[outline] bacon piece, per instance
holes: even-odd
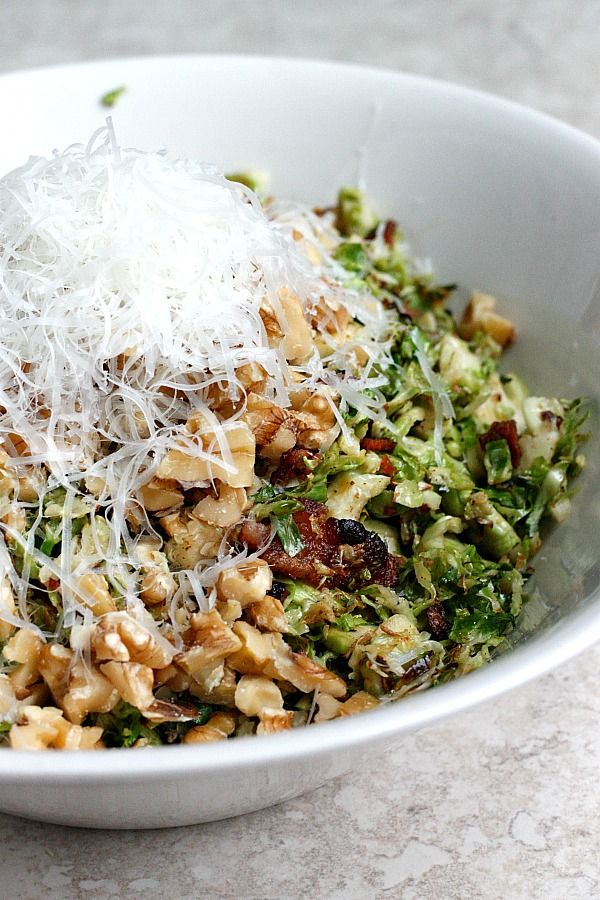
[[[256,550],[268,541],[271,531],[269,525],[249,519],[242,526],[240,533],[240,540],[252,549]]]
[[[437,639],[441,639],[446,637],[450,629],[450,624],[447,619],[445,611],[441,603],[435,602],[426,609],[425,613],[428,629],[432,636]]]
[[[388,247],[393,245],[397,229],[397,223],[393,220],[387,220],[384,226],[383,235],[383,240]]]
[[[363,437],[360,442],[360,446],[363,450],[385,453],[389,453],[393,451],[395,447],[395,443],[393,440],[386,438],[377,438]]]
[[[263,552],[262,557],[269,565],[274,573],[306,581],[314,586],[347,588],[365,586],[372,583],[393,586],[397,580],[398,562],[390,554],[384,541],[376,533],[367,531],[362,524],[351,520],[339,520],[329,516],[326,505],[317,501],[305,500],[303,508],[292,515],[305,546],[295,557],[288,556],[277,536]],[[242,527],[239,538],[251,549],[255,550],[265,543],[269,533],[269,528],[261,523],[246,522]]]
[[[379,472],[382,474],[392,478],[395,474],[395,467],[393,463],[388,456],[383,456],[380,463]]]
[[[271,477],[272,484],[286,484],[293,479],[303,480],[307,476],[311,469],[310,463],[317,461],[321,458],[320,454],[302,447],[297,447],[282,453],[278,467]]]
[[[479,438],[480,445],[483,451],[488,442],[504,439],[506,440],[510,450],[512,464],[515,469],[519,465],[521,458],[521,450],[518,437],[516,422],[511,420],[493,422],[488,431]]]
[[[407,669],[401,677],[401,682],[405,684],[424,674],[429,670],[432,658],[432,654],[427,654],[418,659]]]

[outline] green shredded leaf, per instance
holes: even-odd
[[[105,93],[100,99],[101,105],[108,108],[115,106],[118,101],[127,90],[126,86],[121,85]]]
[[[282,518],[276,518],[276,532],[286,553],[293,558],[303,549],[304,545],[298,527],[292,517],[288,515]]]

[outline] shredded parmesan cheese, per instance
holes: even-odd
[[[0,348],[0,433],[16,472],[23,466],[45,466],[50,475],[40,497],[38,519],[22,538],[27,564],[19,579],[11,572],[24,621],[29,559],[47,566],[61,583],[64,628],[88,627],[92,616],[75,591],[71,510],[85,483],[102,484],[97,505],[112,528],[104,569],[110,585],[125,596],[131,614],[144,615],[137,593],[135,545],[127,520],[134,512],[149,531],[153,531],[138,495],[172,447],[232,471],[233,460],[226,436],[229,425],[211,412],[211,389],[217,387],[238,402],[246,395],[236,371],[248,363],[259,364],[267,375],[263,395],[285,408],[299,380],[303,389],[325,388],[341,430],[346,429],[342,413],[350,407],[374,419],[383,402],[377,390],[385,381],[375,363],[384,363],[389,346],[389,315],[373,299],[342,286],[346,274],[328,253],[335,244],[327,224],[303,207],[275,207],[265,212],[250,190],[227,180],[214,166],[190,160],[172,160],[164,153],[119,149],[110,122],[85,145],[75,145],[47,159],[35,158],[0,180],[0,319],[4,336]],[[360,325],[360,335],[341,346],[322,329],[325,350],[292,367],[268,338],[260,313],[265,302],[274,311],[285,334],[287,321],[279,296],[283,287],[299,297],[307,320],[324,300],[333,309],[342,302]],[[59,485],[66,488],[60,558],[51,562],[34,550],[34,536],[42,514],[43,494]],[[178,603],[191,594],[203,609],[210,605],[220,561],[208,560],[179,575]],[[185,426],[193,413],[201,413],[210,424],[213,439],[203,445]],[[356,366],[352,354],[360,346],[363,362]],[[85,572],[87,559],[79,559],[76,573]],[[21,437],[23,446],[13,447],[12,435]],[[224,546],[224,563],[232,557]]]

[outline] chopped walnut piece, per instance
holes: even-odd
[[[5,660],[20,664],[9,673],[10,680],[17,693],[27,688],[39,679],[39,665],[40,653],[44,645],[43,640],[31,629],[21,628],[6,643],[2,652]]]
[[[246,407],[243,416],[254,434],[259,455],[276,464],[284,453],[292,449],[295,445],[299,422],[293,414],[269,400],[254,393],[250,393],[247,398]]]
[[[165,517],[160,520],[161,524],[171,536],[165,547],[166,556],[172,565],[178,568],[193,568],[200,560],[216,557],[224,534],[224,530],[200,521],[187,512],[177,515],[176,519],[172,516]]]
[[[213,672],[205,670],[198,673],[192,678],[189,687],[189,693],[206,703],[225,706],[235,708],[236,673],[226,665],[219,667],[218,680],[213,677]]]
[[[255,442],[253,434],[247,424],[241,420],[224,424],[222,439],[227,442],[230,460],[224,458],[214,430],[201,414],[196,414],[188,419],[187,428],[194,436],[205,456],[193,456],[181,449],[169,449],[160,464],[156,473],[159,478],[170,479],[189,484],[204,484],[212,479],[218,479],[234,488],[242,488],[251,486],[253,482],[255,457]]]
[[[316,703],[318,710],[313,720],[317,723],[331,720],[339,716],[343,704],[330,695],[326,694],[319,694],[317,698]]]
[[[245,621],[236,621],[232,629],[241,642],[241,647],[228,658],[228,663],[236,672],[261,675],[268,665],[272,655],[272,647],[268,635],[262,633]]]
[[[40,649],[39,660],[39,671],[57,704],[61,704],[67,690],[73,656],[72,650],[59,644],[46,644]]]
[[[218,577],[216,587],[219,600],[237,600],[243,608],[252,603],[259,602],[265,598],[272,585],[272,574],[269,565],[261,559],[252,560],[243,562],[236,566],[223,570]]]
[[[261,716],[264,709],[283,709],[283,699],[280,688],[270,679],[262,676],[248,675],[243,675],[238,682],[235,694],[236,707],[244,714],[250,717]]]
[[[11,584],[8,578],[5,575],[0,582],[0,641],[7,640],[15,630],[15,625],[2,619],[3,614],[14,616],[16,611],[14,595]]]
[[[471,338],[479,331],[483,331],[488,334],[504,348],[515,339],[515,326],[508,320],[494,312],[497,300],[492,296],[478,291],[472,294],[468,305],[465,310],[458,332],[461,337],[467,340]]]
[[[228,664],[237,671],[245,674],[262,675],[288,682],[304,693],[310,693],[318,688],[320,692],[342,698],[346,693],[346,685],[342,679],[318,663],[301,654],[293,652],[280,633],[262,633],[246,622],[239,621],[234,624],[233,629],[242,642],[242,648],[228,659]]]
[[[154,669],[161,669],[170,664],[176,652],[167,642],[159,642],[153,634],[139,622],[134,619],[126,612],[118,612],[106,615],[97,623],[92,634],[91,643],[97,660],[111,660],[141,663]]]
[[[230,626],[238,619],[242,617],[242,607],[239,601],[232,598],[224,600],[217,600],[215,607],[221,616],[222,619]]]
[[[104,745],[101,743],[102,729],[98,727],[83,727],[69,723],[64,718],[61,710],[51,707],[41,707],[29,704],[21,709],[19,722],[11,727],[9,739],[13,749],[39,750],[51,748],[71,750],[99,749]]]
[[[275,732],[291,728],[294,712],[283,710],[283,699],[280,689],[273,681],[266,677],[251,675],[243,675],[238,682],[235,694],[236,707],[248,717],[259,717],[258,734]]]
[[[342,704],[339,710],[339,715],[343,717],[351,715],[378,707],[380,703],[377,698],[365,691],[359,691]]]
[[[176,661],[187,673],[193,676],[206,669],[222,664],[223,660],[241,647],[241,642],[229,626],[225,623],[216,609],[212,609],[208,612],[197,613],[192,616],[189,629],[184,636],[188,649],[177,656]]]
[[[96,712],[102,713],[108,712],[115,706],[119,699],[119,694],[110,681],[94,668],[87,666],[79,659],[73,666],[70,672],[66,691],[60,703],[66,717],[75,724],[80,724],[89,713]]]
[[[277,347],[283,337],[283,331],[272,307],[266,300],[263,300],[259,312],[268,340],[269,346],[273,348]]]
[[[18,709],[18,703],[13,685],[6,674],[0,672],[0,721],[11,721],[14,717]]]
[[[172,664],[162,669],[154,671],[154,681],[155,687],[166,685],[169,689],[175,693],[186,692],[190,686],[191,677],[173,662]]]
[[[347,690],[345,683],[340,677],[315,661],[301,654],[293,652],[280,634],[268,634],[273,650],[273,661],[271,666],[267,666],[265,673],[289,682],[305,693],[309,693],[318,688],[321,693],[330,694],[337,698],[344,696]]]
[[[156,545],[152,540],[142,539],[136,544],[135,555],[140,567],[141,578],[140,585],[140,596],[146,605],[152,605],[164,602],[171,598],[176,589],[176,582],[170,571],[167,557],[165,553],[157,549]]]
[[[76,579],[79,600],[91,608],[92,612],[98,617],[110,612],[116,611],[116,604],[108,589],[108,584],[104,575],[95,572],[91,572]]]
[[[262,394],[268,381],[268,372],[258,363],[254,362],[250,362],[236,369],[236,375],[240,383],[247,393],[254,392]]]
[[[142,711],[151,706],[154,701],[153,691],[154,681],[153,671],[149,666],[138,663],[112,660],[99,665],[100,671],[116,690],[123,700]]]
[[[294,713],[290,710],[265,710],[263,716],[260,720],[256,730],[257,735],[266,734],[270,734],[291,729],[294,721]]]
[[[262,631],[286,633],[288,630],[288,624],[284,609],[281,601],[272,596],[265,596],[265,598],[256,602],[250,604],[246,609],[246,614],[251,623]]]
[[[211,525],[226,528],[238,522],[249,505],[245,488],[234,488],[222,483],[219,487],[218,496],[207,495],[195,505],[193,512],[194,517]]]
[[[286,288],[280,288],[279,297],[285,319],[284,335],[282,343],[282,350],[287,360],[293,363],[301,363],[311,354],[314,348],[314,344],[310,328],[305,318],[303,309],[299,299],[293,292]]]
[[[297,440],[301,446],[314,450],[322,450],[330,446],[339,430],[332,403],[327,397],[324,390],[312,391],[302,389],[292,394],[291,401],[299,424],[297,434]]]
[[[181,507],[184,501],[183,495],[179,488],[178,482],[173,479],[167,480],[154,478],[140,489],[140,498],[145,509],[150,512],[158,512]]]
[[[182,743],[187,744],[203,743],[226,739],[235,731],[235,718],[231,713],[219,712],[212,715],[205,725],[196,726],[189,730],[182,739]]]

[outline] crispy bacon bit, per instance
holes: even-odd
[[[504,421],[497,421],[492,424],[487,432],[479,438],[480,445],[483,451],[488,442],[502,439],[506,440],[510,450],[512,464],[515,469],[519,465],[521,458],[521,450],[518,437],[516,422],[513,419]]]
[[[393,463],[388,456],[383,456],[380,463],[379,472],[383,475],[393,478],[395,474],[395,467]]]
[[[389,554],[385,541],[376,532],[367,532],[368,535],[363,545],[363,562],[368,568],[376,570],[379,569],[386,564]]]
[[[383,240],[388,247],[393,245],[397,229],[397,223],[393,220],[387,220],[384,226],[383,235]]]
[[[435,639],[442,639],[446,637],[449,631],[450,625],[446,616],[445,610],[440,602],[436,602],[427,608],[425,612],[428,630]]]
[[[554,413],[550,410],[545,410],[541,412],[541,417],[542,421],[546,422],[551,423],[558,429],[560,428],[563,422],[563,417],[560,416]]]
[[[418,659],[407,669],[405,671],[401,678],[402,683],[406,683],[411,681],[417,677],[423,675],[429,670],[431,661],[431,654],[427,654]]]
[[[302,509],[292,514],[305,547],[294,557],[290,557],[283,549],[277,536],[261,555],[275,573],[303,580],[315,586],[347,588],[362,586],[373,583],[392,587],[397,580],[398,563],[390,554],[384,541],[376,534],[353,520],[339,520],[329,516],[327,508],[323,503],[306,500]],[[261,523],[246,522],[241,529],[240,538],[250,549],[255,550],[265,543],[270,533],[269,527]]]
[[[311,470],[311,463],[315,462],[321,458],[320,454],[302,447],[296,447],[288,451],[284,452],[281,456],[278,468],[274,472],[270,479],[273,484],[286,484],[294,479],[303,480]]]
[[[360,444],[361,449],[368,451],[371,451],[383,453],[389,453],[393,451],[395,447],[395,443],[393,440],[386,438],[374,438],[366,437],[361,439]]]
[[[242,526],[240,533],[240,540],[249,547],[256,550],[266,543],[270,535],[271,531],[269,525],[249,519]]]

